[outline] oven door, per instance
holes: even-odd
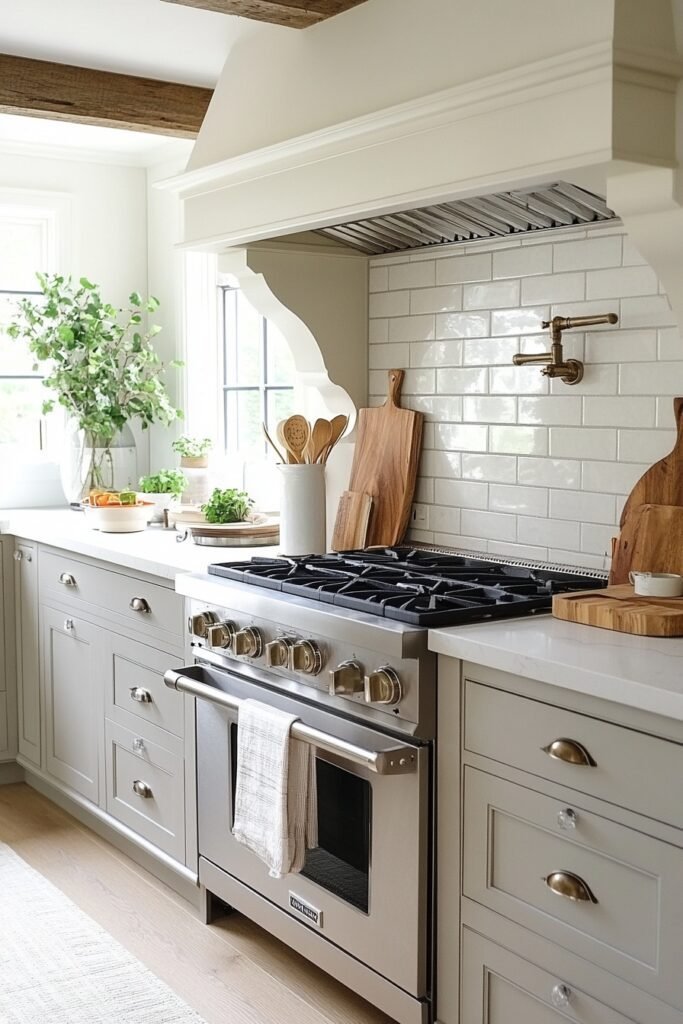
[[[302,871],[277,880],[269,876],[266,864],[233,838],[232,831],[237,762],[238,711],[215,704],[210,698],[197,700],[198,832],[200,854],[324,937],[415,997],[425,997],[428,988],[427,967],[431,747],[406,743],[382,732],[350,721],[227,670],[195,666],[181,672],[191,674],[238,701],[251,697],[297,715],[301,724],[316,731],[326,750],[316,745],[319,848],[309,851]],[[399,747],[408,748],[411,770],[385,775],[381,761]],[[381,758],[363,766],[356,755],[365,751]]]

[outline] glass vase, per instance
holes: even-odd
[[[137,489],[138,478],[136,441],[130,428],[127,424],[115,437],[109,440],[94,435],[90,432],[81,429],[71,420],[65,431],[63,455],[61,466],[61,479],[66,499],[70,503],[78,502],[94,488],[109,490]]]

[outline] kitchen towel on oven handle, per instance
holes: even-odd
[[[237,772],[233,834],[237,840],[251,850],[268,866],[270,875],[277,878],[293,872],[299,872],[303,866],[307,849],[317,846],[317,797],[314,750],[310,744],[291,738],[290,730],[297,717],[255,700],[247,699],[240,705],[237,751]]]

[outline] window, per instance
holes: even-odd
[[[46,396],[41,374],[33,370],[33,358],[20,341],[9,338],[4,329],[14,317],[18,301],[26,296],[33,299],[40,294],[35,276],[37,271],[50,272],[56,268],[56,208],[39,200],[29,205],[12,200],[11,193],[0,193],[0,446],[18,447],[25,451],[38,451],[47,447],[47,427],[42,412],[42,404]]]
[[[229,455],[265,456],[268,452],[261,428],[263,422],[274,435],[276,424],[294,411],[294,363],[286,340],[273,323],[262,316],[249,304],[241,291],[233,287],[220,287],[222,358],[223,365],[222,408],[224,448]]]

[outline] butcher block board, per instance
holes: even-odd
[[[552,613],[557,618],[581,624],[643,636],[658,637],[683,637],[683,598],[660,598],[635,595],[633,585],[625,584],[602,589],[558,595],[553,598]]]
[[[623,527],[632,511],[643,505],[683,506],[683,397],[676,397],[673,401],[674,418],[677,434],[675,443],[671,452],[649,468],[634,486],[623,508],[620,524]]]
[[[373,498],[365,545],[393,545],[401,542],[407,530],[415,487],[420,454],[424,416],[419,412],[401,408],[399,404],[404,374],[403,370],[388,370],[388,394],[385,403],[380,407],[359,410],[356,443],[349,487],[350,492],[366,494]]]

